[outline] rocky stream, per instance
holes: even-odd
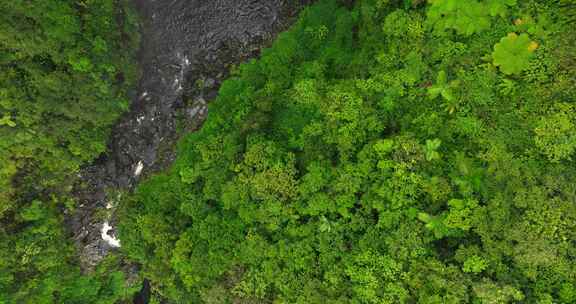
[[[207,103],[216,97],[221,83],[228,75],[230,66],[259,55],[259,49],[271,42],[275,35],[290,24],[301,7],[311,1],[301,0],[133,0],[141,18],[141,45],[138,54],[138,63],[140,67],[140,78],[129,110],[114,126],[107,152],[92,164],[81,170],[81,181],[75,189],[79,204],[75,213],[68,218],[68,226],[79,250],[81,265],[84,271],[90,271],[109,253],[121,247],[122,241],[117,238],[114,228],[121,219],[115,217],[114,211],[117,206],[119,193],[132,191],[139,180],[170,165],[175,157],[173,146],[181,133],[193,131],[199,128],[207,115]],[[184,131],[177,131],[177,123],[182,123]]]

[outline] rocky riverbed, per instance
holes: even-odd
[[[311,1],[263,0],[133,0],[142,20],[142,41],[138,56],[141,75],[130,109],[115,125],[108,147],[108,151],[95,162],[81,171],[81,181],[75,189],[79,203],[76,212],[68,218],[68,225],[79,249],[82,268],[88,272],[111,251],[121,247],[122,243],[117,237],[114,228],[119,220],[113,215],[121,193],[132,190],[139,181],[147,175],[167,167],[175,157],[173,146],[181,133],[192,131],[200,127],[207,115],[207,103],[216,97],[220,84],[228,75],[230,66],[248,58],[257,56],[260,48],[271,42],[276,34],[287,27],[301,7]]]

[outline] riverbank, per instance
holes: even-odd
[[[222,1],[215,3],[203,3],[199,1],[173,1],[169,3],[154,1],[136,0],[135,4],[142,19],[142,39],[138,57],[141,73],[139,84],[129,110],[115,125],[107,150],[96,162],[81,171],[81,182],[75,187],[79,206],[68,222],[80,252],[80,258],[83,269],[89,271],[111,252],[122,246],[114,228],[120,219],[114,213],[120,198],[120,193],[132,190],[138,181],[169,166],[175,157],[174,145],[181,134],[193,131],[200,127],[207,114],[206,104],[217,96],[219,87],[235,64],[258,56],[260,48],[270,43],[278,32],[288,27],[306,1],[289,5],[281,1]]]

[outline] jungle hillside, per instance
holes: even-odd
[[[170,166],[145,178],[133,192],[122,193],[118,206],[120,248],[89,274],[80,270],[76,250],[64,226],[64,215],[74,211],[73,176],[104,152],[113,124],[129,110],[130,92],[137,80],[136,39],[138,20],[128,2],[107,0],[15,0],[0,2],[0,144],[0,303],[129,303],[144,279],[151,285],[151,303],[247,304],[522,303],[576,303],[576,0],[318,0],[300,13],[297,21],[257,57],[233,67],[230,77],[222,83],[217,97],[209,103],[207,119],[199,130],[182,134],[176,148],[176,158]],[[138,265],[138,278],[129,278],[123,269],[126,264]]]
[[[129,300],[135,289],[127,284],[124,272],[118,269],[119,257],[111,257],[90,274],[82,274],[75,248],[64,223],[65,214],[73,213],[76,205],[72,191],[79,169],[103,153],[113,124],[129,106],[128,92],[134,84],[137,76],[134,53],[138,46],[137,17],[126,0],[43,0],[39,1],[17,0],[1,0],[0,6],[0,304],[30,303],[116,303],[121,300]]]
[[[238,67],[232,77],[223,84],[202,129],[186,136],[179,144],[178,158],[172,168],[143,182],[132,197],[123,203],[124,215],[120,233],[126,254],[138,262],[160,296],[181,303],[576,303],[576,294],[576,64],[576,1],[458,0],[410,1],[364,0],[347,5],[328,0],[319,2],[302,13],[299,21],[257,59]]]

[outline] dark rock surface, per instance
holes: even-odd
[[[116,220],[113,215],[116,202],[114,191],[130,191],[142,177],[166,167],[175,157],[172,147],[178,137],[176,126],[178,119],[183,120],[186,131],[198,129],[208,113],[206,104],[216,96],[220,84],[227,76],[230,65],[258,55],[258,50],[293,20],[297,12],[308,0],[134,0],[143,21],[141,49],[139,55],[141,78],[129,112],[122,117],[114,128],[108,147],[108,152],[81,172],[81,183],[75,188],[79,204],[75,213],[68,218],[68,225],[80,251],[80,258],[83,269],[89,271],[112,250],[117,246],[113,227]]]

